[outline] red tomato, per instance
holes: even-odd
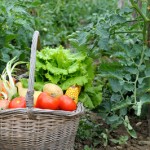
[[[25,108],[26,106],[26,102],[25,97],[19,96],[21,97],[17,97],[11,100],[9,104],[8,108]]]
[[[53,97],[48,94],[48,93],[43,92],[38,96],[37,100],[35,108],[36,106],[36,108],[49,109],[55,110],[59,108],[59,102],[58,98]]]
[[[73,99],[66,95],[63,95],[59,97],[59,108],[66,111],[71,111],[76,110],[77,106]]]

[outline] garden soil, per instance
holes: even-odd
[[[132,126],[136,132],[137,133],[137,137],[136,139],[129,136],[127,133],[126,128],[125,130],[124,126],[119,127],[119,128],[111,133],[111,138],[117,138],[122,135],[128,135],[129,137],[128,141],[123,145],[119,145],[112,143],[108,143],[108,145],[107,146],[99,145],[98,147],[90,149],[84,149],[84,146],[87,145],[90,147],[92,147],[91,146],[87,144],[92,142],[88,141],[79,142],[78,143],[76,139],[76,144],[75,142],[77,149],[75,150],[150,150],[150,137],[148,137],[148,123],[146,119],[138,119],[134,117],[130,117],[130,122]]]
[[[109,145],[105,148],[98,149],[100,150],[104,150],[102,149],[107,150],[150,150],[150,138],[148,136],[148,125],[147,120],[136,120],[134,117],[131,122],[131,123],[137,134],[137,138],[131,138],[131,136],[127,142],[127,144],[121,145]],[[117,136],[121,135],[125,135],[126,133],[126,129],[125,131],[124,127],[122,127],[118,129],[114,134],[119,135]]]

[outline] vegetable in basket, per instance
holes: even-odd
[[[7,99],[7,94],[3,92],[1,92],[0,106],[0,110],[4,110],[7,109],[10,101],[8,100]]]
[[[45,92],[43,92],[38,96],[36,105],[34,106],[37,108],[46,109],[57,110],[72,111],[76,110],[77,106],[73,99],[66,95],[62,95],[58,97],[54,97],[54,96],[49,94]]]
[[[67,95],[63,95],[59,97],[59,108],[62,110],[68,111],[72,111],[76,110],[77,106],[74,100],[68,96]]]
[[[8,108],[26,108],[26,102],[25,97],[17,97],[13,99],[12,99],[9,104]]]
[[[6,95],[5,98],[7,96],[7,92],[1,79],[0,82],[0,99],[3,99],[4,97],[4,95]]]
[[[63,96],[63,91],[58,85],[50,83],[46,83],[43,87],[43,92],[45,92],[52,96],[57,97],[61,96],[62,94]]]
[[[3,87],[4,90],[5,88],[5,92],[3,92],[7,94],[7,99],[10,100],[14,97],[13,96],[17,94],[17,88],[15,84],[14,77],[13,79],[13,74],[15,71],[15,67],[20,64],[25,63],[21,61],[18,61],[17,63],[17,59],[15,56],[14,58],[7,62],[6,67],[3,71],[1,75],[1,79]]]
[[[59,101],[57,97],[54,97],[45,92],[43,92],[38,96],[37,101],[35,106],[36,108],[49,109],[55,110],[59,109]]]
[[[0,110],[4,110],[8,108],[9,102],[7,99],[3,99],[1,100],[0,101]]]
[[[17,89],[18,87],[18,92],[19,96],[25,97],[27,92],[27,88],[24,88],[21,82],[17,82],[19,83],[16,83]],[[33,94],[34,100],[34,105],[35,107],[36,103],[38,97],[41,93],[41,91],[34,91],[34,96]]]
[[[91,109],[95,108],[97,106],[101,103],[102,99],[102,85],[98,86],[94,86],[93,83],[95,75],[95,67],[94,67],[92,58],[89,58],[85,53],[77,52],[70,52],[72,51],[68,49],[64,49],[61,45],[60,47],[54,48],[49,48],[47,47],[37,52],[36,59],[35,80],[36,83],[51,83],[56,84],[61,87],[63,91],[65,91],[70,87],[74,85],[78,85],[78,86],[82,87],[82,89],[79,96],[79,101],[83,103],[84,105],[85,106]]]
[[[72,98],[75,102],[76,103],[78,103],[78,97],[81,90],[81,86],[73,85],[74,86],[70,86],[66,91],[65,95],[66,95]]]

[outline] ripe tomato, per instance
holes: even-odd
[[[38,96],[37,100],[35,108],[36,106],[36,108],[49,109],[55,110],[59,108],[59,102],[58,98],[53,97],[48,94],[48,93],[43,92]]]
[[[59,108],[66,111],[71,111],[76,110],[77,106],[73,99],[66,95],[63,95],[59,97]]]
[[[21,97],[17,97],[11,100],[9,104],[8,108],[25,108],[26,106],[26,102],[25,97],[19,96]]]

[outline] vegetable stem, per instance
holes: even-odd
[[[6,67],[3,71],[1,77],[3,83],[6,90],[8,94],[7,96],[8,100],[11,100],[14,94],[15,95],[17,92],[17,87],[15,85],[12,74],[16,66],[25,62],[19,61],[21,62],[16,62],[16,57],[13,58],[13,59],[9,61],[6,65]],[[8,76],[8,81],[7,79]]]
[[[134,102],[136,105],[137,101],[137,85],[139,77],[139,72],[136,74],[136,78],[134,84]],[[141,54],[141,56],[140,61],[137,67],[139,71],[139,66],[140,67],[142,65],[144,57],[145,49],[145,48],[144,46]]]
[[[145,22],[149,22],[150,21],[142,12],[139,7],[135,4],[134,0],[130,0],[131,3],[133,8],[136,10],[143,19]]]

